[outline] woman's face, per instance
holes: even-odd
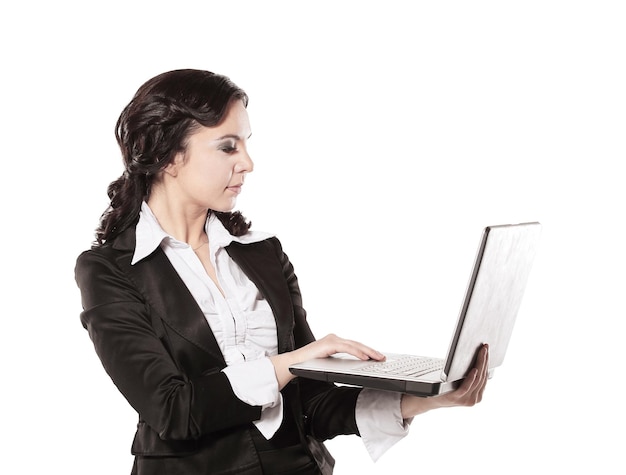
[[[235,207],[237,197],[241,191],[245,175],[253,170],[253,163],[247,151],[247,141],[251,134],[248,114],[241,100],[235,100],[230,105],[225,116],[220,124],[214,127],[201,127],[188,137],[186,150],[175,158],[174,162],[166,167],[165,172],[171,179],[165,180],[169,196],[178,199],[182,205],[225,212],[230,211]]]

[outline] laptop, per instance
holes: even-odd
[[[290,366],[290,371],[297,376],[330,382],[405,393],[426,397],[444,394],[457,388],[473,365],[478,350],[483,343],[489,344],[489,377],[493,376],[494,370],[502,364],[512,332],[538,245],[542,225],[537,222],[491,226],[484,228],[467,288],[445,358],[421,356],[383,352],[387,359],[382,362],[371,360],[364,361],[347,354],[339,354],[326,358],[318,358]]]

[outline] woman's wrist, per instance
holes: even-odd
[[[296,350],[284,353],[269,357],[273,365],[278,383],[280,389],[284,388],[290,381],[296,377],[289,370],[290,366],[298,362],[298,354],[299,350]]]
[[[436,398],[428,397],[418,397],[403,393],[401,401],[401,412],[403,419],[408,419],[436,408],[440,407]]]

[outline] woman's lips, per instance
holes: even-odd
[[[235,185],[227,187],[227,189],[236,194],[240,194],[241,193],[242,185]]]

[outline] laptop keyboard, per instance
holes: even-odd
[[[360,371],[380,374],[383,375],[413,376],[418,376],[429,372],[443,369],[444,363],[443,359],[438,358],[406,356],[387,361],[374,363],[368,366],[363,367]]]

